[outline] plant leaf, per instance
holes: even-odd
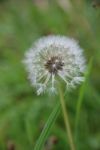
[[[51,129],[55,122],[60,112],[60,103],[57,103],[57,104],[54,109],[52,113],[50,115],[44,127],[44,129],[43,129],[41,134],[35,146],[34,150],[42,150],[44,144],[49,134]]]
[[[79,115],[80,113],[83,100],[86,87],[86,83],[89,77],[91,71],[93,59],[91,58],[87,68],[87,70],[85,74],[85,81],[82,85],[80,89],[80,90],[79,94],[80,92],[77,104],[76,111],[75,124],[75,136],[77,139],[77,133],[78,135],[77,131],[78,133],[78,124],[80,115],[79,117]]]

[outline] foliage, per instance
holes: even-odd
[[[92,7],[92,3],[90,0],[86,1],[78,1],[72,0],[72,5],[71,10],[67,9],[64,5],[62,5],[57,1],[52,1],[47,4],[41,5],[30,0],[29,1],[25,0],[21,1],[17,0],[2,0],[0,3],[0,150],[10,150],[11,146],[15,147],[16,150],[25,150],[34,149],[34,146],[50,114],[54,108],[56,104],[59,99],[57,95],[50,97],[52,96],[47,95],[37,96],[34,89],[30,85],[29,81],[27,79],[27,74],[24,69],[22,62],[24,56],[24,52],[29,48],[34,40],[44,35],[53,34],[63,34],[68,36],[73,37],[78,40],[80,44],[84,51],[86,57],[87,65],[92,57],[93,59],[92,68],[85,86],[84,94],[81,107],[79,111],[78,128],[78,135],[77,148],[81,150],[96,150],[100,149],[100,93],[99,95],[100,87],[100,31],[99,32],[100,24],[100,11],[99,7],[95,8]],[[64,125],[63,121],[61,113],[53,126],[46,141],[44,150],[49,146],[53,149],[58,150],[65,149],[69,148],[69,144],[66,142],[66,138]],[[69,112],[71,125],[74,134],[75,128],[75,119],[77,108],[78,98],[80,94],[80,87],[75,90],[66,94],[65,96],[67,99],[67,105]]]

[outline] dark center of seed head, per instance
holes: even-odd
[[[46,61],[45,67],[50,73],[57,74],[58,72],[58,71],[63,69],[64,63],[63,63],[61,58],[56,56],[51,57],[47,62]]]

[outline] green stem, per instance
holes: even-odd
[[[60,100],[62,108],[62,112],[63,112],[64,119],[66,130],[68,137],[71,150],[75,150],[75,146],[73,140],[72,134],[69,121],[68,116],[67,110],[66,109],[65,102],[62,90],[60,86],[59,86]]]

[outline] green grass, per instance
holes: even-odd
[[[21,1],[17,0],[2,0],[0,3],[0,150],[7,150],[10,140],[14,145],[15,149],[22,150],[28,150],[34,149],[34,147],[38,141],[38,137],[42,136],[40,145],[45,143],[44,147],[46,147],[51,144],[52,149],[57,150],[64,150],[69,149],[69,143],[66,142],[66,136],[65,129],[62,117],[60,113],[56,121],[55,120],[56,118],[51,119],[48,128],[44,128],[47,121],[58,100],[58,96],[53,96],[52,98],[48,95],[37,96],[33,87],[31,87],[29,82],[27,79],[27,74],[22,63],[24,56],[25,51],[27,50],[36,39],[42,36],[52,34],[59,34],[68,36],[73,37],[78,40],[81,46],[84,50],[84,54],[86,58],[88,65],[92,57],[93,58],[92,67],[87,79],[85,85],[80,86],[72,92],[66,93],[65,98],[67,97],[67,105],[69,113],[69,117],[73,134],[75,133],[75,122],[77,122],[78,130],[78,139],[76,143],[79,150],[96,150],[100,149],[100,92],[100,23],[100,8],[92,8],[92,1],[83,1],[79,0],[79,2],[72,0],[72,11],[67,11],[65,5],[60,5],[57,0],[51,1],[48,6],[41,7],[40,5],[36,5],[33,1],[29,0],[30,1],[25,0]],[[51,141],[53,135],[57,140],[56,144]],[[76,112],[78,116],[76,120],[76,118]],[[51,129],[52,122],[53,124]],[[43,136],[43,132],[45,133]]]

